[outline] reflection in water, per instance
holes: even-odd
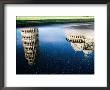
[[[70,42],[72,47],[75,51],[82,51],[84,46],[84,43],[74,43]]]
[[[85,55],[86,54],[87,55],[92,53],[94,50],[94,38],[92,37],[94,37],[93,33],[93,29],[92,31],[90,30],[77,30],[75,29],[73,30],[69,31],[71,30],[67,30],[65,31],[66,39],[66,40],[70,42],[72,47],[75,51],[83,51]]]
[[[73,28],[70,30],[66,28],[64,27],[66,27],[77,25],[77,28],[80,24],[76,23],[78,24],[68,24],[54,25],[40,26],[36,26],[32,28],[28,27],[22,28],[17,28],[17,34],[16,53],[16,74],[94,74],[94,52],[90,53],[92,54],[86,54],[86,55],[82,52],[91,51],[92,46],[94,47],[93,43],[88,43],[91,42],[92,41],[93,35],[92,36],[93,29],[88,31],[89,30],[83,30],[84,32],[80,32],[80,30],[82,31],[82,28],[80,28],[75,31],[76,27],[74,30]],[[69,40],[68,41],[64,38],[68,37]],[[32,57],[34,58],[29,59],[30,56],[34,56]],[[25,54],[28,54],[27,58],[25,55]],[[71,35],[71,39],[69,39],[70,37],[69,36]],[[33,53],[30,55],[29,52]],[[68,31],[65,33],[66,29]],[[65,37],[65,34],[69,34],[67,35]],[[88,40],[86,39],[90,38],[90,40]],[[86,44],[85,42],[89,41]],[[35,50],[34,46],[35,47],[37,48]],[[34,30],[35,28],[35,32],[33,32]],[[29,47],[33,47],[33,48],[29,48]],[[73,29],[74,31],[74,32],[72,31]],[[88,55],[87,56],[87,57],[84,56]],[[26,35],[25,33],[26,30]],[[72,39],[73,38],[74,36],[74,39]],[[73,45],[73,50],[72,48]],[[31,62],[29,61],[32,60]],[[32,44],[33,42],[33,46]],[[37,37],[34,37],[35,36]],[[32,38],[34,39],[31,39]],[[75,39],[76,38],[78,39]]]
[[[38,38],[38,29],[36,28],[22,28],[21,34],[22,36],[23,48],[24,46],[25,57],[28,62],[28,64],[32,65],[34,62],[38,54],[38,51],[37,53],[38,50],[37,51],[38,47],[39,43]]]

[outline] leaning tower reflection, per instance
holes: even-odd
[[[38,28],[23,28],[21,31],[23,45],[24,49],[25,57],[28,62],[28,64],[32,65],[36,59],[36,58],[38,55],[39,42],[38,35]]]

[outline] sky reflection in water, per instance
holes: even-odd
[[[87,56],[82,52],[76,52],[71,46],[70,42],[67,41],[64,33],[64,29],[66,26],[70,26],[70,24],[65,24],[61,25],[56,25],[44,26],[40,26],[38,27],[39,31],[39,57],[36,61],[35,65],[32,66],[28,65],[24,56],[24,52],[22,43],[21,38],[21,34],[19,30],[21,29],[17,28],[17,34],[16,55],[16,73],[19,74],[93,74],[94,72],[94,52]]]

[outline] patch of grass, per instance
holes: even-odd
[[[18,16],[17,15],[16,20],[44,20],[55,19],[53,20],[58,19],[93,19],[95,17],[93,16]]]
[[[54,17],[54,19],[51,17],[49,17],[44,19],[44,17],[40,18],[42,17],[39,17],[39,20],[38,17],[34,17],[33,21],[31,17],[30,19],[29,16],[26,20],[26,17],[19,18],[21,17],[17,18],[16,22],[16,26],[19,27],[33,26],[49,25],[50,24],[57,24],[70,23],[81,23],[94,22],[94,17],[88,17],[90,16],[86,17],[88,16],[84,17],[76,17],[78,18],[74,17]],[[37,19],[36,19],[34,18],[38,18]]]

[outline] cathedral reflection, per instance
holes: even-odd
[[[38,29],[36,28],[24,28],[21,30],[22,40],[22,41],[24,49],[25,57],[28,62],[28,64],[32,65],[35,61],[38,56],[39,51],[38,53],[39,44],[38,33]]]

